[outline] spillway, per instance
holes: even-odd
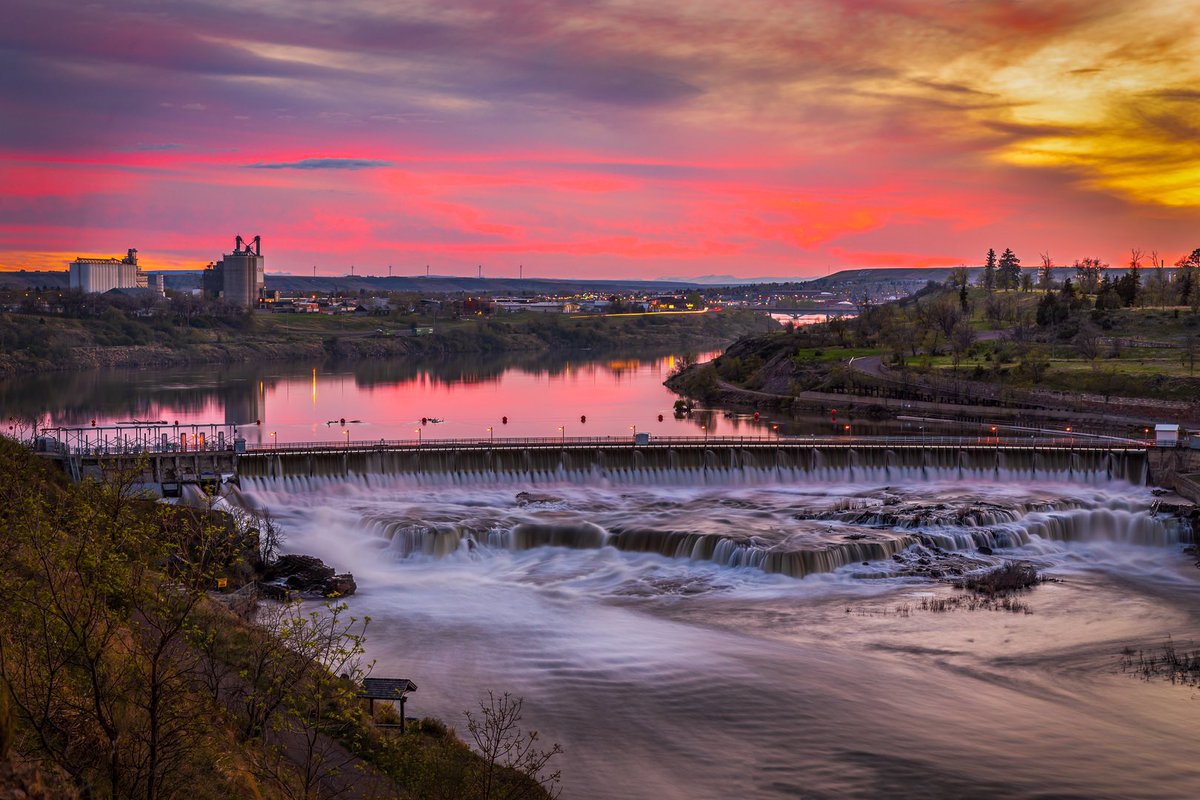
[[[943,445],[809,444],[801,442],[670,445],[655,446],[593,445],[479,447],[365,448],[253,453],[239,457],[238,470],[240,477],[315,480],[344,478],[350,475],[413,478],[423,484],[516,484],[559,483],[626,485],[660,484],[757,484],[762,482],[964,480],[1058,480],[1094,484],[1117,481],[1140,485],[1147,481],[1147,451],[1128,447],[1051,447],[986,444]]]

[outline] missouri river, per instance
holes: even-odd
[[[462,712],[490,689],[525,697],[525,722],[567,750],[561,758],[566,798],[1013,797],[1200,797],[1200,762],[1194,749],[1200,690],[1124,674],[1121,653],[1200,641],[1200,572],[1183,549],[1191,531],[1158,514],[1137,469],[1068,457],[1069,471],[1031,478],[1030,466],[1055,460],[1040,455],[970,476],[891,463],[886,470],[674,472],[516,476],[497,484],[480,475],[451,480],[366,477],[244,481],[243,502],[272,510],[287,530],[286,550],[316,554],[358,580],[351,611],[372,616],[367,645],[379,676],[411,678],[420,688],[408,704],[409,714],[438,716],[463,730]],[[84,425],[138,419],[239,425],[252,442],[408,438],[416,426],[428,437],[520,436],[662,434],[769,436],[843,431],[847,419],[763,420],[711,411],[676,420],[664,381],[673,357],[589,354],[579,358],[523,356],[511,360],[278,365],[49,375],[0,385],[5,415],[38,416],[40,425]],[[1032,562],[1052,579],[1004,608],[966,603],[946,579],[1014,559]],[[853,420],[854,433],[870,433],[876,422]]]
[[[1094,474],[1068,484],[1007,480],[805,483],[765,480],[696,484],[687,474],[667,475],[653,485],[590,483],[427,485],[418,480],[248,481],[244,502],[271,508],[289,532],[287,549],[315,554],[355,574],[361,590],[350,601],[354,613],[371,615],[368,649],[381,675],[410,677],[420,688],[408,708],[462,726],[462,712],[489,689],[524,696],[527,723],[567,750],[561,761],[567,798],[900,797],[1195,797],[1200,783],[1193,738],[1200,705],[1196,690],[1122,673],[1121,652],[1200,638],[1200,584],[1193,561],[1182,553],[1189,529],[1152,512],[1149,490]],[[964,593],[934,578],[1012,560],[1031,561],[1054,579],[1024,595],[1012,610],[937,603]]]

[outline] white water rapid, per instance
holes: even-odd
[[[525,696],[526,723],[566,749],[562,762],[566,798],[999,797],[1194,797],[1200,794],[1200,765],[1193,748],[1200,707],[1196,691],[1120,673],[1120,650],[1200,639],[1200,575],[1182,549],[1192,536],[1187,524],[1154,512],[1150,490],[1117,480],[1082,483],[968,480],[869,482],[748,480],[726,485],[681,473],[638,482],[556,481],[545,475],[535,484],[404,478],[244,479],[239,502],[271,511],[287,532],[286,550],[313,554],[356,577],[360,592],[349,600],[354,613],[371,615],[367,648],[379,675],[409,677],[420,687],[408,709],[463,728],[462,713],[489,689]],[[1032,562],[1054,580],[1030,590],[1017,610],[929,610],[930,601],[963,595],[944,579],[1016,559]]]

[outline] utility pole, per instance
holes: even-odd
[[[317,274],[317,269],[316,265],[313,265],[313,277],[315,278]]]
[[[478,265],[478,272],[477,277],[482,280],[482,265]]]
[[[519,265],[519,278],[523,280],[523,265]]]

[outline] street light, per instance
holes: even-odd
[[[704,425],[700,425],[702,432],[703,430],[704,438],[704,439],[706,443],[708,438],[708,434],[707,427]]]
[[[272,438],[272,449],[276,448],[277,440],[277,434],[274,430],[269,434]]]
[[[488,426],[487,431],[489,434],[489,442],[494,444],[494,430],[492,426]]]
[[[350,430],[346,429],[342,431],[345,438],[345,442],[347,449],[349,446],[349,431]]]
[[[779,440],[779,428],[778,424],[773,424],[772,429],[775,434],[777,441]]]
[[[558,430],[560,433],[562,443],[565,447],[565,426],[559,426]]]
[[[636,425],[631,425],[630,428],[633,434],[634,441],[636,442],[637,432]]]
[[[418,428],[414,428],[414,432],[416,432],[418,436],[418,446],[421,446],[422,442],[422,430],[419,426]]]

